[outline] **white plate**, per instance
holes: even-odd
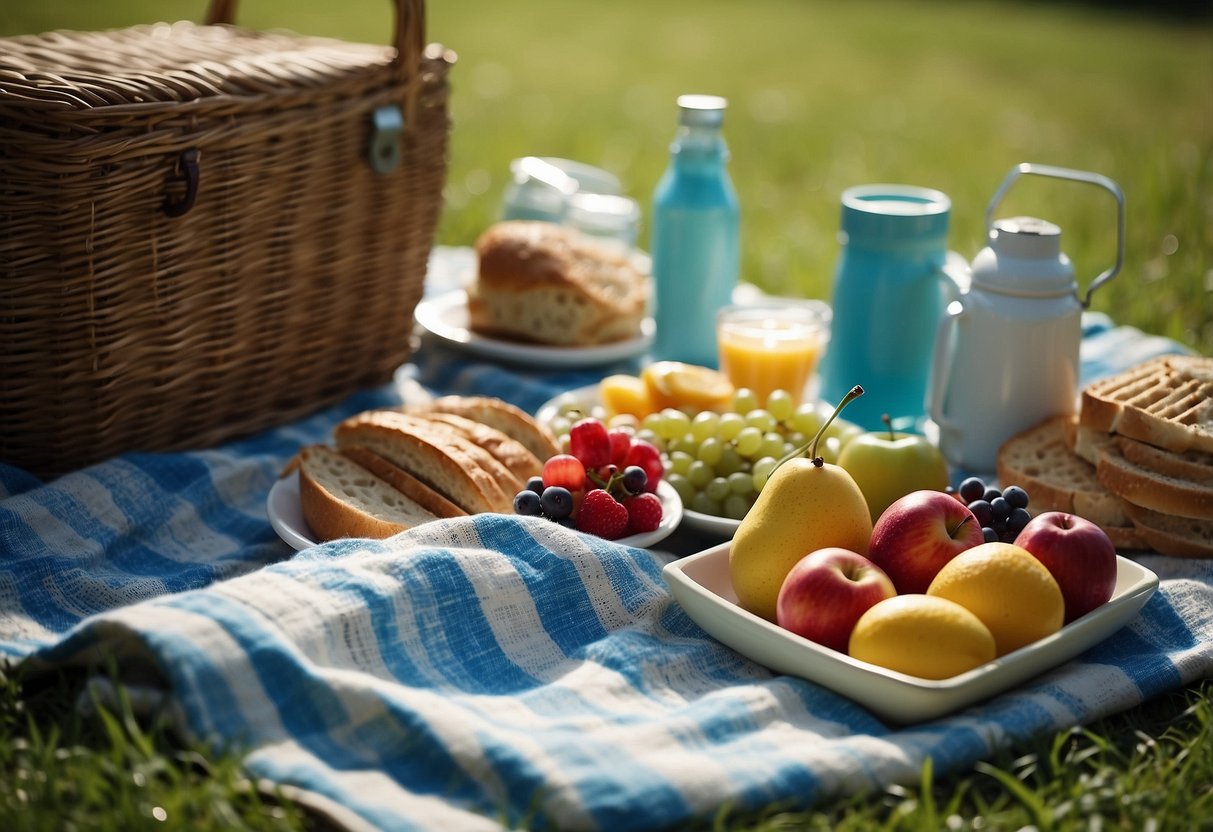
[[[286,476],[277,480],[271,488],[267,500],[267,514],[271,524],[280,537],[294,549],[301,550],[319,544],[303,516],[300,499],[298,472],[293,471]],[[658,484],[657,494],[662,503],[663,515],[659,527],[654,531],[628,536],[615,542],[638,548],[646,548],[666,538],[677,528],[682,519],[683,507],[676,491],[664,481]]]
[[[585,347],[534,345],[486,337],[471,331],[468,324],[467,295],[464,290],[455,290],[421,300],[415,310],[415,321],[427,332],[453,347],[475,355],[516,364],[549,368],[580,368],[606,364],[643,354],[653,342],[656,324],[652,318],[643,319],[640,332],[633,338],[612,343]]]
[[[732,587],[728,564],[729,542],[667,564],[662,574],[672,593],[690,617],[716,639],[774,671],[807,679],[852,699],[888,721],[905,724],[933,719],[1007,690],[1069,660],[1111,635],[1132,619],[1158,587],[1158,576],[1133,561],[1118,556],[1117,585],[1110,601],[1052,635],[958,676],[939,681],[928,681],[863,662],[804,639],[739,607]]]

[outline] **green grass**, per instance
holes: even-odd
[[[953,247],[969,258],[982,246],[985,205],[1009,168],[1025,160],[1105,173],[1123,186],[1128,206],[1124,270],[1093,302],[1117,320],[1213,352],[1213,25],[1102,11],[1095,4],[870,0],[688,0],[544,1],[435,0],[428,7],[428,33],[461,56],[451,76],[453,130],[446,202],[438,241],[465,246],[495,218],[511,158],[528,154],[565,156],[606,167],[644,204],[665,163],[677,94],[690,91],[722,93],[732,101],[725,132],[733,152],[731,170],[743,204],[743,276],[771,291],[827,298],[837,249],[838,196],[846,186],[868,182],[904,182],[940,188],[953,198]],[[1205,681],[1081,729],[1046,737],[986,766],[918,788],[831,802],[811,812],[722,813],[715,829],[1189,829],[1192,819],[1213,818],[1213,684]],[[218,755],[182,742],[161,723],[141,726],[123,707],[86,719],[74,711],[75,679],[32,690],[9,677],[0,684],[0,829],[137,829],[157,826],[155,806],[178,828],[300,829],[312,823],[286,800],[264,800],[250,789],[235,750]],[[1099,190],[1026,178],[1011,193],[1002,212],[1034,214],[1058,223],[1082,284],[1112,263],[1113,203]],[[201,17],[205,0],[60,0],[0,5],[0,35]],[[239,22],[368,41],[387,41],[392,18],[383,0],[337,3],[242,0]]]

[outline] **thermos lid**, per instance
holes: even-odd
[[[722,125],[727,102],[725,98],[711,95],[689,94],[679,96],[677,102],[679,109],[679,123],[686,126],[695,126],[718,127]]]
[[[890,184],[874,184],[849,188],[842,193],[841,240],[843,244],[855,244],[876,248],[901,247],[920,244],[936,248],[946,239],[949,227],[950,199],[941,191],[914,186]]]
[[[973,284],[992,291],[1028,297],[1048,297],[1072,294],[1076,287],[1072,265],[1061,249],[1061,230],[1056,224],[1033,217],[1013,217],[993,221],[989,234],[989,245],[975,256],[971,271]]]

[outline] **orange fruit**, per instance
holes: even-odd
[[[928,587],[927,595],[956,602],[977,616],[993,634],[999,657],[1060,630],[1064,619],[1064,600],[1059,586],[1045,566],[1025,549],[1008,543],[992,542],[982,544],[962,552],[944,565]]]
[[[649,393],[648,386],[640,377],[624,374],[615,374],[606,377],[600,383],[600,399],[609,416],[628,414],[641,419],[657,410]]]
[[[871,607],[860,617],[851,634],[848,652],[854,658],[920,678],[938,680],[949,678],[977,667],[995,658],[995,640],[989,630],[975,615],[958,604],[944,599],[920,594],[905,594],[883,600]]]
[[[727,409],[735,390],[733,385],[723,373],[707,367],[675,361],[659,361],[646,366],[641,375],[656,410],[668,407],[693,411]]]

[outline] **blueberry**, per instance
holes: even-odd
[[[1017,536],[1027,524],[1032,517],[1025,508],[1019,507],[1014,507],[1007,521],[1007,526],[1008,530],[1013,536]]]
[[[627,491],[633,494],[639,494],[643,492],[648,482],[648,477],[645,469],[639,466],[633,465],[624,469],[622,481]]]
[[[560,520],[569,516],[572,510],[573,499],[570,490],[560,486],[550,486],[545,488],[540,498],[543,513],[552,520]]]
[[[968,477],[961,482],[959,488],[959,493],[962,499],[967,503],[982,498],[986,490],[984,482],[979,477]]]
[[[523,490],[516,495],[513,502],[513,509],[516,514],[526,516],[536,516],[540,514],[542,510],[541,500],[540,495],[531,490]]]
[[[525,488],[531,491],[538,495],[542,495],[545,487],[544,482],[541,476],[533,476],[527,480]]]
[[[995,520],[1004,521],[1009,518],[1012,508],[1010,503],[1004,496],[999,496],[990,501],[991,507]]]
[[[988,501],[981,499],[969,503],[968,507],[982,527],[991,527],[995,516],[991,505]]]
[[[1013,508],[1026,509],[1029,503],[1029,497],[1026,491],[1022,488],[1013,484],[1004,490],[1003,495]]]
[[[1000,538],[998,532],[994,529],[990,527],[984,527],[982,528],[984,542],[988,543],[995,542],[999,542]]]
[[[981,498],[988,502],[992,502],[996,498],[1003,496],[1000,489],[993,487],[988,487]]]

